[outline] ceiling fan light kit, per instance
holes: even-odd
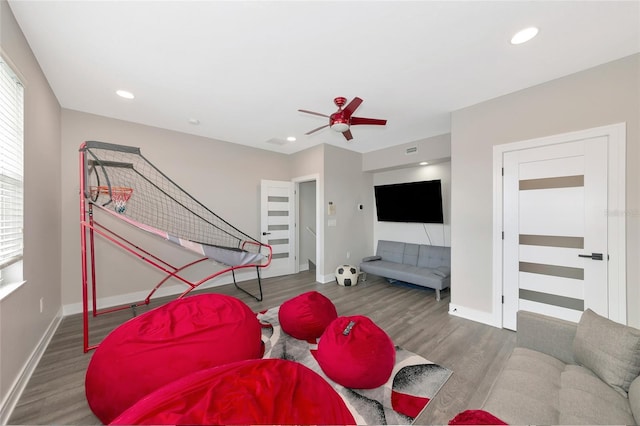
[[[313,129],[305,134],[309,135],[324,128],[329,127],[333,130],[342,133],[346,140],[351,140],[353,137],[350,130],[350,126],[355,125],[386,125],[387,120],[358,117],[351,116],[360,105],[363,102],[361,98],[356,97],[348,104],[343,108],[347,101],[346,97],[335,97],[334,102],[339,109],[329,116],[321,113],[300,109],[297,111],[329,118],[329,124]]]

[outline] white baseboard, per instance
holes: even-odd
[[[303,263],[305,264],[299,264],[299,270],[300,272],[309,270],[309,264],[307,263]]]
[[[150,289],[146,290],[101,298],[98,298],[97,303],[98,309],[101,309],[129,304],[144,300],[149,293]],[[189,287],[183,284],[163,285],[154,293],[153,298],[168,296],[179,295]],[[196,289],[198,290],[212,288],[228,284],[233,283],[233,279],[231,275],[225,275],[211,282],[203,284]],[[65,316],[82,313],[82,302],[63,305],[63,316]],[[256,279],[255,270],[253,273],[247,272],[237,272],[235,275],[238,283],[248,280]]]
[[[322,275],[318,274],[317,277],[320,278],[319,282],[324,284],[335,281],[335,275],[334,273],[330,273],[332,274]]]
[[[455,316],[481,323],[495,327],[501,328],[501,326],[495,323],[495,317],[492,313],[488,312],[480,311],[465,307],[449,303],[449,314]]]
[[[6,425],[10,419],[11,415],[40,360],[62,320],[62,310],[60,310],[52,320],[47,329],[31,354],[28,358],[21,371],[12,385],[7,395],[0,406],[0,425]]]

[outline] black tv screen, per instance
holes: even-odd
[[[389,222],[434,223],[443,223],[443,216],[441,186],[441,180],[426,181],[374,186],[378,221]]]

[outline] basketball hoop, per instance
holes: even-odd
[[[126,209],[126,204],[129,199],[132,195],[133,189],[129,187],[103,186],[99,186],[95,187],[91,187],[91,200],[96,201],[100,195],[104,195],[108,196],[111,195],[111,202],[113,202],[114,208],[115,211],[120,214],[124,213]],[[104,204],[105,206],[108,202]]]

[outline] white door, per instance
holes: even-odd
[[[607,178],[607,137],[596,137],[570,142],[503,153],[503,229],[504,233],[503,262],[503,327],[516,330],[516,311],[522,309],[577,322],[585,309],[590,308],[605,317],[609,317],[608,278]]]
[[[270,245],[273,251],[272,262],[263,272],[263,277],[270,277],[291,274],[295,272],[295,244],[294,183],[285,181],[261,180],[261,242]]]

